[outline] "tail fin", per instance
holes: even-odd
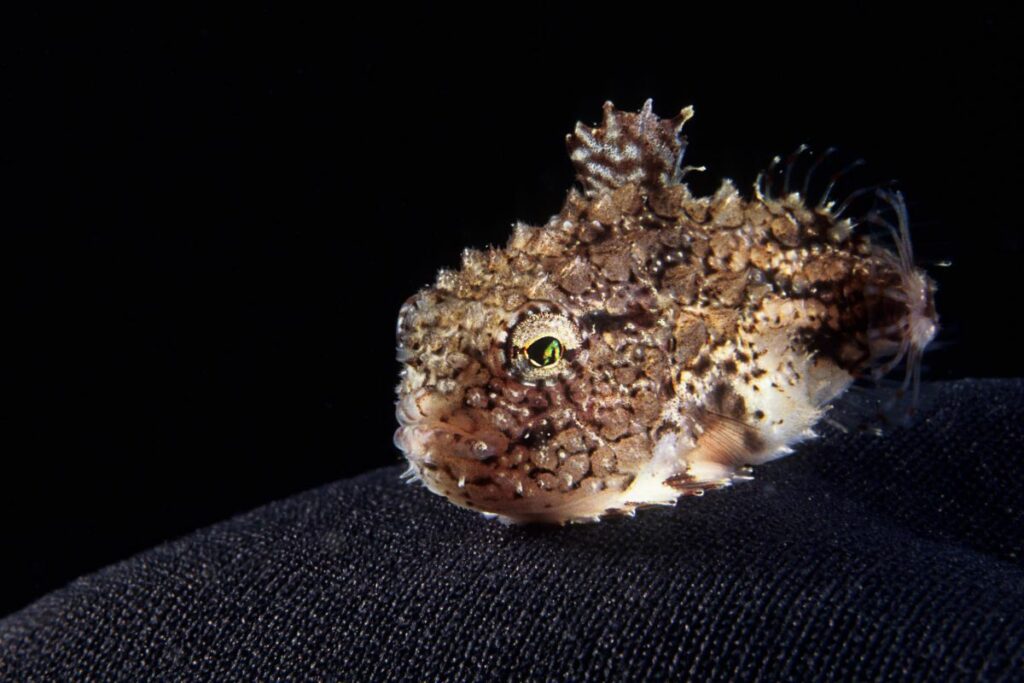
[[[692,107],[686,107],[673,119],[659,119],[652,111],[653,101],[649,98],[638,113],[624,112],[616,109],[610,101],[603,105],[603,119],[600,127],[588,127],[578,122],[574,132],[567,136],[567,145],[578,179],[587,195],[591,196],[632,183],[649,193],[679,182],[684,171],[681,166],[687,141],[681,134],[682,125],[694,114]]]
[[[887,250],[881,252],[889,267],[888,272],[867,293],[866,302],[868,306],[868,341],[874,367],[872,373],[876,379],[880,379],[902,362],[905,366],[905,375],[900,394],[910,396],[910,411],[916,406],[920,384],[920,367],[922,354],[938,330],[938,319],[934,299],[936,285],[926,273],[915,266],[911,245],[906,204],[900,191],[878,191],[877,196],[890,207],[896,218],[896,225],[873,210],[866,217],[866,221],[881,226],[890,233],[896,249],[896,255]]]

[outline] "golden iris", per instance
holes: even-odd
[[[563,355],[563,347],[560,341],[553,337],[548,336],[539,338],[530,344],[525,350],[526,355],[532,365],[540,368],[553,366],[559,362]]]

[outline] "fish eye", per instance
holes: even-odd
[[[546,336],[538,339],[525,348],[525,352],[527,357],[533,366],[540,368],[556,365],[562,358],[564,352],[562,344],[556,337]]]
[[[564,375],[568,367],[566,361],[572,358],[572,353],[581,345],[581,335],[575,322],[567,316],[556,312],[543,311],[530,313],[520,318],[510,330],[507,356],[512,372],[528,383],[551,379]]]

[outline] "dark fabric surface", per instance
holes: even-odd
[[[935,385],[917,424],[882,437],[828,433],[788,458],[759,468],[756,481],[625,519],[561,528],[510,528],[454,507],[420,487],[399,483],[399,466],[342,481],[254,511],[76,581],[0,622],[0,678],[5,680],[141,679],[512,680],[820,679],[1011,680],[1024,678],[1024,570],[1021,565],[1022,525],[1021,441],[1024,381],[964,381]]]

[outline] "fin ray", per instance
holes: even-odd
[[[638,113],[619,111],[610,101],[604,104],[602,125],[591,128],[578,123],[575,131],[567,137],[567,147],[579,181],[587,195],[591,196],[633,183],[645,191],[651,193],[679,182],[682,175],[682,163],[687,141],[681,134],[682,127],[693,114],[693,107],[686,107],[673,119],[660,119],[653,112],[653,101],[649,98]]]

